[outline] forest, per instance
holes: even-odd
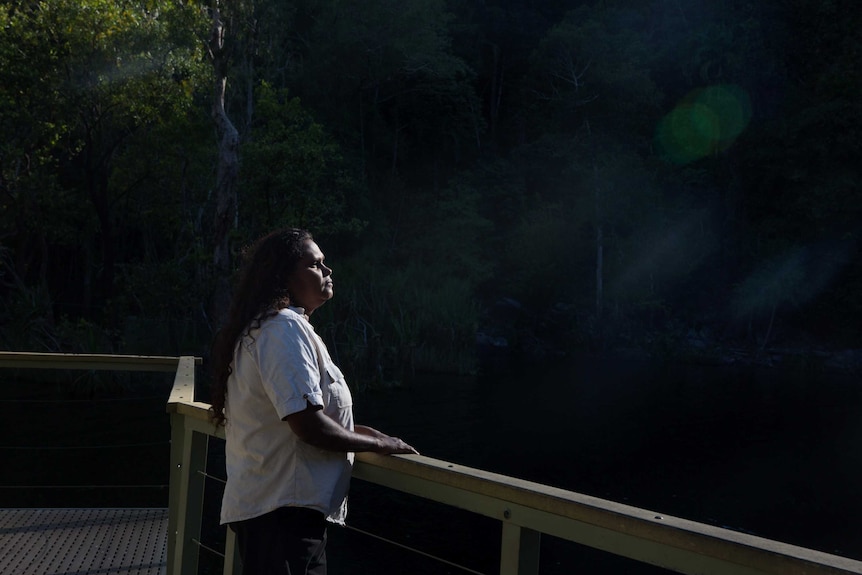
[[[648,356],[704,357],[742,349],[753,357],[775,350],[822,351],[859,348],[862,313],[862,195],[859,184],[862,167],[862,10],[855,0],[697,0],[43,0],[3,0],[0,15],[0,348],[10,350],[205,356],[224,313],[243,247],[272,228],[297,225],[313,232],[335,274],[336,298],[315,315],[315,324],[351,380],[369,386],[399,383],[417,371],[472,372],[482,352],[542,359],[577,351],[635,350]]]

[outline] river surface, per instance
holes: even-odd
[[[862,475],[862,383],[858,377],[743,367],[652,364],[643,362],[578,358],[545,365],[507,365],[474,378],[422,377],[407,389],[355,395],[356,420],[407,440],[427,456],[481,468],[671,515],[862,560],[862,498],[858,489]],[[444,510],[355,481],[349,523],[483,573],[498,572],[500,523],[455,510]],[[340,573],[462,573],[441,563],[394,554],[365,536],[337,529],[333,534],[333,566]],[[540,573],[664,573],[668,572],[544,536]]]

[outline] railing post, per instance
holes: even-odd
[[[170,414],[171,426],[169,494],[168,544],[167,555],[167,575],[182,575],[174,570],[175,556],[182,554],[182,540],[178,536],[180,529],[180,520],[185,518],[180,513],[180,501],[185,498],[185,487],[182,483],[182,475],[185,434],[184,426],[185,420],[183,415],[176,413]]]
[[[195,357],[181,357],[178,362],[176,376],[169,403],[171,422],[171,441],[168,542],[168,575],[183,575],[197,572],[199,550],[192,539],[200,539],[202,509],[205,477],[202,473],[206,468],[208,438],[206,434],[194,431],[194,422],[177,408],[180,403],[193,403],[195,390]]]
[[[205,476],[198,472],[206,470],[208,436],[194,430],[183,424],[184,437],[183,442],[182,460],[179,468],[171,471],[178,472],[181,492],[176,503],[178,517],[176,531],[172,534],[176,548],[173,557],[173,575],[193,574],[197,572],[199,549],[193,540],[200,540]]]
[[[236,536],[233,530],[226,526],[225,547],[225,555],[224,560],[223,575],[241,575],[242,571],[241,560],[240,562],[239,554],[236,550]]]
[[[503,521],[502,528],[500,575],[538,575],[539,567],[540,533],[536,531],[517,525],[508,521]]]

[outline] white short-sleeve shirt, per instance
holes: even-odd
[[[332,361],[324,344],[304,315],[302,308],[286,308],[264,321],[238,342],[227,387],[225,414],[227,480],[221,510],[221,524],[253,518],[284,506],[300,506],[319,510],[332,522],[343,524],[347,510],[347,495],[354,457],[353,453],[322,450],[301,441],[282,418],[307,408],[307,402],[323,407],[323,412],[348,429],[353,430],[352,396],[341,372]]]

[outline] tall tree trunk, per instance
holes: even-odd
[[[251,131],[254,112],[254,98],[255,76],[254,58],[257,52],[257,48],[259,29],[259,19],[255,13],[250,23],[250,27],[244,58],[244,64],[246,80],[246,104],[245,125],[243,128],[243,139],[247,141],[248,136]]]
[[[87,188],[87,192],[98,222],[97,247],[101,256],[100,266],[95,285],[90,286],[95,289],[87,295],[85,314],[91,318],[95,306],[102,307],[113,295],[116,260],[116,250],[108,186],[107,166],[104,159],[112,156],[113,150],[99,155],[97,139],[94,135],[95,129],[88,129],[86,148],[83,155],[83,173]]]
[[[101,269],[98,280],[97,299],[91,303],[102,305],[111,299],[113,295],[116,260],[116,251],[114,234],[107,189],[107,176],[100,172],[90,176],[91,198],[99,223],[99,238],[101,254]],[[92,311],[88,309],[88,314]]]
[[[773,303],[772,307],[769,321],[766,332],[764,336],[762,344],[759,349],[758,354],[762,354],[765,350],[769,341],[773,327],[777,308],[778,304],[777,298]]]
[[[602,320],[603,310],[603,253],[604,249],[603,240],[603,227],[601,221],[596,224],[596,315],[598,320]]]
[[[500,49],[498,45],[492,43],[491,47],[492,53],[492,63],[490,92],[489,99],[489,132],[491,140],[495,139],[503,87],[502,80],[503,72],[500,55]]]
[[[595,270],[596,284],[595,301],[596,307],[595,311],[598,322],[601,322],[603,314],[603,278],[604,272],[603,268],[604,240],[604,212],[602,208],[602,195],[599,175],[597,145],[594,137],[591,132],[591,126],[587,119],[586,126],[592,145],[592,158],[594,182],[594,199],[595,219],[596,241],[596,265]]]
[[[238,159],[239,133],[225,111],[225,93],[230,55],[225,46],[225,27],[217,1],[213,4],[211,34],[208,47],[214,70],[215,86],[212,113],[219,137],[218,160],[216,186],[216,202],[213,241],[214,292],[211,307],[211,319],[216,330],[222,326],[227,315],[230,303],[230,282],[231,268],[229,238],[231,229],[235,224],[237,209],[236,184],[239,164]]]

